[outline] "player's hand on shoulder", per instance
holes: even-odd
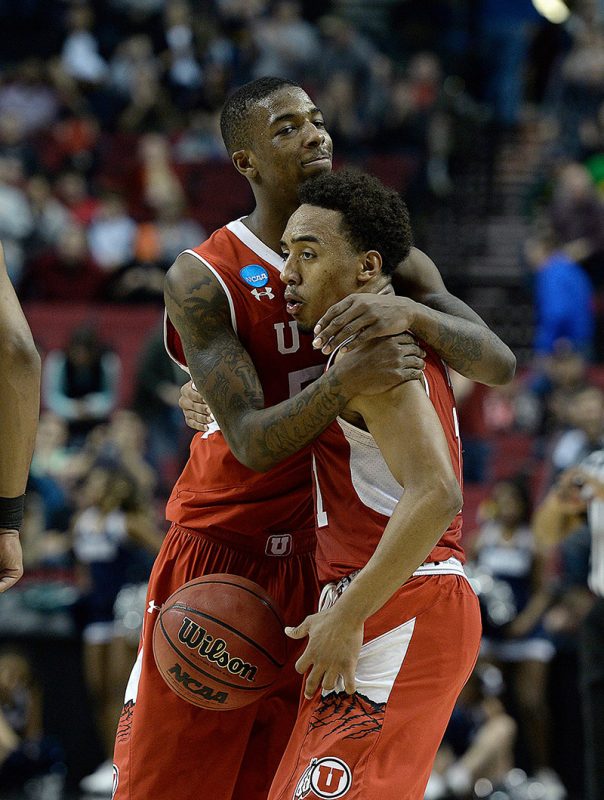
[[[410,333],[406,333],[380,339],[374,339],[352,353],[346,353],[337,359],[336,367],[339,371],[339,376],[348,392],[349,398],[361,395],[373,395],[380,394],[402,383],[420,378],[425,367],[425,352]]]
[[[313,346],[317,349],[321,349],[323,353],[328,354],[349,338],[354,337],[345,345],[346,351],[351,351],[375,338],[395,335],[411,329],[413,325],[416,303],[407,297],[399,297],[393,293],[383,294],[360,293],[352,294],[330,307],[316,325]]]
[[[350,695],[356,691],[355,673],[363,638],[363,623],[353,624],[343,622],[335,607],[309,616],[296,628],[286,628],[287,635],[295,639],[308,638],[307,648],[296,663],[295,668],[301,674],[308,672],[304,688],[305,699],[311,699],[320,685],[323,691],[344,691]]]
[[[205,402],[202,396],[196,389],[192,381],[189,381],[181,387],[179,400],[178,403],[183,413],[187,426],[197,431],[206,432],[209,426],[214,419],[212,414],[208,406]]]

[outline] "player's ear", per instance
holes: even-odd
[[[382,258],[380,253],[375,250],[369,250],[362,257],[358,271],[357,278],[361,283],[365,283],[382,274]]]
[[[232,155],[232,161],[237,171],[249,180],[256,178],[258,173],[255,163],[254,154],[244,149],[235,151]]]

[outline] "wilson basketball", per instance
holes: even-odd
[[[256,701],[268,691],[277,677],[287,658],[287,639],[279,610],[267,592],[255,583],[242,577],[228,574],[213,574],[189,581],[171,595],[162,607],[153,632],[153,648],[155,660],[162,677],[174,692],[190,703],[207,709],[228,710],[242,707]]]

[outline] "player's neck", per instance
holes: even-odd
[[[289,205],[281,204],[277,207],[270,204],[258,204],[252,213],[242,221],[261,241],[277,253],[281,252],[280,242],[288,220],[297,207],[297,203]]]

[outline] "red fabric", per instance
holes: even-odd
[[[378,545],[389,518],[364,504],[357,493],[352,474],[350,445],[336,419],[313,444],[318,484],[326,517],[317,529],[317,564],[321,583],[334,581],[365,565]],[[462,487],[461,447],[456,424],[455,403],[446,368],[440,359],[424,345],[427,353],[425,375],[429,390],[429,396],[439,416],[448,444],[452,465]],[[453,556],[464,562],[464,555],[460,540],[463,516],[459,513],[429,555],[426,561],[441,561]]]
[[[191,531],[173,525],[167,535],[152,571],[147,596],[147,605],[138,660],[127,688],[125,702],[118,726],[114,759],[118,777],[118,785],[114,800],[199,800],[264,800],[293,726],[301,682],[293,667],[301,649],[294,641],[289,659],[271,693],[244,709],[220,712],[197,708],[178,697],[165,683],[155,665],[152,650],[152,631],[161,605],[182,584],[202,574],[227,573],[242,575],[261,585],[278,604],[287,625],[296,625],[315,610],[318,592],[312,547],[306,554],[283,557],[250,558],[248,554],[211,541]]]
[[[221,432],[217,431],[205,436],[198,434],[192,440],[189,460],[175,486],[167,507],[167,517],[172,522],[227,539],[230,532],[235,536],[252,536],[258,528],[275,534],[313,527],[310,452],[308,447],[264,473],[254,472],[238,462],[231,452]],[[283,295],[285,287],[277,270],[245,245],[227,228],[222,228],[194,251],[220,275],[233,305],[237,335],[253,361],[263,388],[266,406],[272,406],[298,392],[307,382],[320,374],[326,357],[313,350],[308,336],[299,335],[296,325],[286,313]],[[266,271],[268,282],[257,287],[246,283],[239,271],[250,264]],[[166,335],[168,349],[176,360],[182,362],[184,356],[178,335],[168,319]]]
[[[366,622],[364,643],[380,644],[377,638],[409,621],[415,620],[409,644],[386,703],[377,705],[357,694],[352,696],[316,694],[309,702],[302,698],[296,725],[267,800],[317,799],[342,796],[347,800],[422,800],[434,758],[460,691],[473,669],[478,653],[481,625],[477,598],[466,579],[453,575],[416,577],[407,582],[384,607]],[[315,781],[323,791],[320,795],[302,783],[314,760],[329,759],[320,778],[315,772]],[[383,663],[388,663],[387,653],[382,649]],[[348,768],[348,780],[342,771]]]

